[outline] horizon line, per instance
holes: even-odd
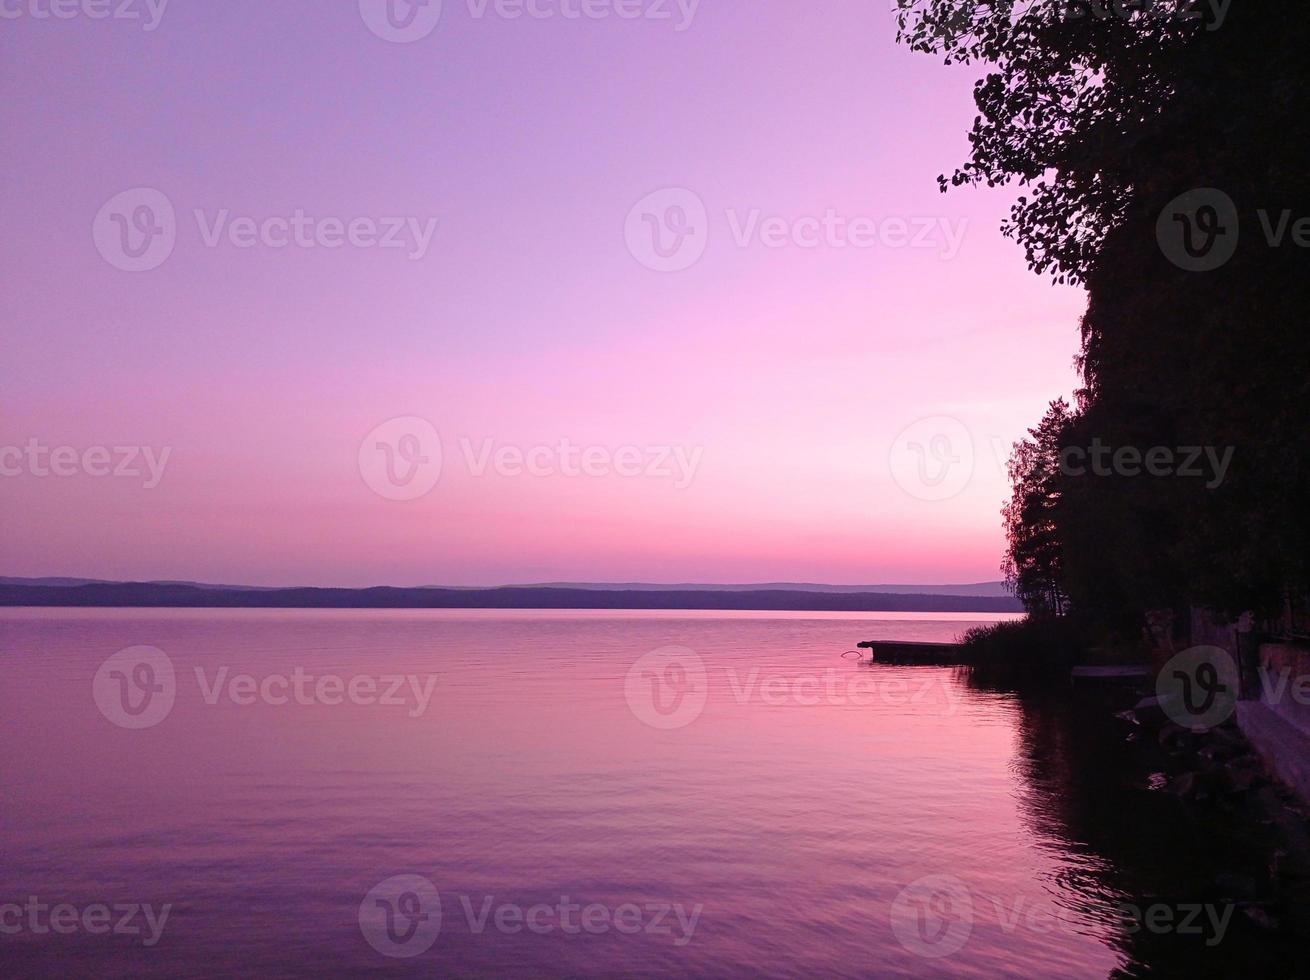
[[[794,590],[833,590],[869,592],[890,589],[957,589],[1006,587],[1003,579],[969,582],[899,582],[869,583],[811,582],[779,579],[755,582],[681,581],[677,582],[577,580],[522,582],[508,582],[493,584],[451,584],[425,583],[412,585],[374,582],[366,585],[283,584],[263,585],[212,582],[195,579],[161,578],[104,578],[69,575],[19,576],[0,574],[0,584],[74,587],[83,584],[112,585],[172,585],[219,589],[265,590],[314,589],[433,589],[466,590],[523,589],[605,589],[618,591],[651,590],[717,589],[730,591],[783,589]]]

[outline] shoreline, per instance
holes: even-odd
[[[880,593],[829,593],[783,590],[763,590],[744,592],[624,590],[518,587],[486,589],[391,588],[349,589],[296,588],[257,590],[230,590],[144,583],[119,583],[104,585],[64,586],[0,586],[0,607],[180,608],[317,609],[553,609],[738,611],[978,613],[1020,615],[1023,611],[1017,600],[999,597]]]

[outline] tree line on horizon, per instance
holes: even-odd
[[[976,86],[970,157],[955,173],[939,178],[942,187],[1019,185],[1022,189],[1002,230],[1023,247],[1031,271],[1083,287],[1088,295],[1077,360],[1081,383],[1072,403],[1058,398],[1010,456],[1013,495],[1002,511],[1007,534],[1006,579],[1033,617],[1064,617],[1098,633],[1139,630],[1148,610],[1201,606],[1231,617],[1247,609],[1271,617],[1310,583],[1310,220],[1310,79],[1306,76],[1310,7],[1233,4],[1219,21],[1198,16],[1191,0],[1126,3],[899,1],[900,41],[951,62],[987,66]],[[1147,452],[1205,449],[1228,464],[1205,480],[1143,466]],[[1098,445],[1112,466],[1083,466]]]

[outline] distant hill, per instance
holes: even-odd
[[[740,592],[771,591],[916,595],[1008,597],[1010,593],[1002,581],[984,583],[935,585],[915,584],[840,585],[805,583],[705,584],[596,583],[561,582],[518,586],[528,588],[549,588],[618,591],[725,591]]]
[[[0,575],[0,586],[12,585],[21,586],[71,587],[89,585],[107,585],[124,584],[108,580],[59,577],[33,578],[5,577]],[[176,585],[204,589],[217,589],[233,591],[257,591],[268,587],[199,583],[187,581],[172,581],[164,580],[145,584],[160,585]]]
[[[549,589],[634,592],[697,592],[704,591],[749,592],[768,591],[988,597],[1007,598],[1011,595],[1002,581],[970,584],[926,585],[921,584],[841,585],[805,583],[765,583],[743,584],[683,583],[673,584],[641,583],[596,583],[574,582],[515,584],[493,587],[512,589]],[[26,578],[0,576],[0,585],[64,587],[123,584],[109,580],[66,577]],[[199,589],[215,589],[231,591],[274,591],[279,589],[308,587],[280,587],[215,584],[188,581],[162,580],[143,584],[186,586]],[[490,587],[435,585],[417,587],[425,589],[471,591],[484,591]]]
[[[46,577],[42,578],[17,578],[0,576],[0,586],[7,585],[56,587],[67,587],[94,584],[103,584],[104,580],[78,578]]]
[[[742,587],[582,587],[424,588],[244,588],[172,583],[131,583],[29,584],[0,579],[0,606],[246,608],[353,608],[630,609],[968,612],[1019,612],[1022,608],[1012,597],[876,592],[827,591],[799,588]]]

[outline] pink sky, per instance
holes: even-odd
[[[11,233],[0,290],[0,447],[72,447],[80,456],[72,476],[43,475],[15,452],[0,456],[0,574],[189,579],[267,584],[485,584],[552,580],[958,582],[998,578],[1006,447],[1071,387],[1081,293],[1039,280],[997,228],[1015,191],[937,191],[936,176],[966,157],[972,76],[895,46],[891,3],[837,0],[822,5],[703,3],[688,24],[656,19],[479,16],[467,0],[446,0],[439,25],[414,43],[389,43],[371,32],[353,1],[170,3],[153,31],[134,21],[22,17],[0,23],[6,173],[0,197]],[[289,218],[299,209],[316,218],[438,220],[426,254],[412,260],[406,249],[205,244],[216,217]],[[393,417],[423,417],[440,433],[442,469],[430,493],[402,502],[373,491],[359,464],[364,437]],[[103,206],[122,191],[157,189],[176,209],[176,246],[160,266],[134,274],[108,262],[93,235]],[[639,200],[668,187],[692,192],[706,207],[704,255],[683,271],[653,271],[625,241],[625,221]],[[759,218],[932,221],[934,248],[898,247],[895,237],[864,247],[822,238],[816,248],[735,241],[733,223]],[[558,456],[551,475],[473,470],[462,447],[557,447],[562,439],[613,456],[626,446],[639,453],[643,475],[567,475]],[[169,450],[160,480],[88,473],[83,453],[96,446]],[[933,447],[934,417],[951,417],[949,455],[961,459],[947,483],[916,487],[908,440]],[[656,472],[660,446],[698,461],[689,481]],[[941,224],[964,235],[951,257]]]

